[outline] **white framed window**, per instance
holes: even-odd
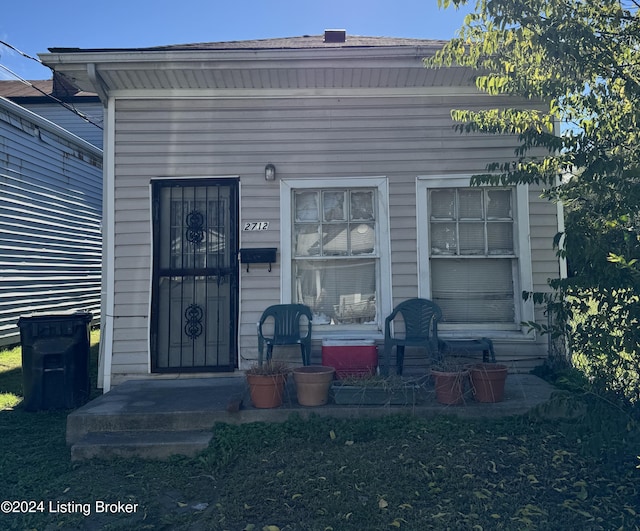
[[[524,186],[512,187],[471,187],[469,176],[427,176],[418,178],[417,185],[418,202],[419,296],[434,300],[442,309],[444,318],[441,329],[473,334],[472,330],[503,331],[522,331],[521,321],[533,320],[533,306],[522,299],[522,290],[532,290],[531,258],[529,236],[528,188]]]
[[[387,189],[387,178],[376,177],[372,178],[356,178],[301,180],[285,180],[281,181],[282,301],[307,304],[313,312],[314,331],[337,331],[380,332],[383,318],[390,310],[390,270]]]

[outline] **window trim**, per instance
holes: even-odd
[[[517,185],[515,189],[515,212],[513,217],[515,262],[514,271],[514,288],[515,322],[511,324],[481,324],[463,323],[447,324],[443,323],[440,327],[443,332],[449,332],[454,336],[469,336],[471,331],[475,337],[481,331],[504,333],[507,337],[510,333],[517,332],[519,336],[528,332],[528,328],[521,325],[521,321],[534,321],[534,307],[531,300],[524,301],[521,295],[522,291],[533,291],[533,282],[529,222],[529,185]],[[433,188],[465,188],[471,186],[471,175],[421,175],[416,178],[417,216],[418,286],[419,297],[432,299],[430,257],[428,193]],[[439,257],[436,259],[446,259],[450,257]],[[462,259],[474,259],[472,258],[462,257]]]
[[[390,314],[392,310],[390,241],[389,232],[388,183],[387,176],[368,176],[364,177],[332,177],[313,179],[284,179],[280,181],[280,215],[281,225],[280,230],[281,252],[281,303],[292,303],[292,244],[293,220],[292,211],[293,205],[292,194],[293,190],[332,188],[336,189],[371,188],[376,189],[376,231],[375,238],[379,268],[376,288],[378,296],[378,308],[375,325],[354,324],[348,325],[314,325],[314,331],[328,337],[335,334],[344,337],[348,335],[360,338],[379,337],[382,331],[385,316]]]

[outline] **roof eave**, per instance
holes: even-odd
[[[51,49],[56,51],[38,54],[44,65],[53,66],[64,64],[80,64],[172,62],[217,61],[272,61],[312,59],[316,60],[394,58],[419,56],[426,57],[434,54],[441,47],[437,45],[425,46],[387,46],[365,47],[319,48],[238,49],[167,50],[157,51],[148,49],[104,50],[83,50]]]
[[[437,41],[426,41],[425,45],[312,48],[193,50],[62,50],[40,55],[42,62],[56,71],[63,74],[81,89],[98,92],[103,101],[110,91],[118,89],[107,81],[107,73],[139,71],[173,71],[177,73],[193,70],[242,70],[269,69],[366,68],[374,69],[395,68],[423,68],[423,58],[433,55],[443,44]]]

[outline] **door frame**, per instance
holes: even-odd
[[[238,342],[240,293],[240,270],[238,261],[240,214],[240,181],[239,176],[199,177],[176,177],[158,178],[150,180],[150,208],[151,248],[149,320],[149,368],[151,373],[178,373],[211,372],[231,372],[238,368],[239,348]],[[158,228],[159,218],[159,208],[157,204],[157,195],[162,188],[171,186],[186,187],[229,186],[231,194],[230,207],[230,227],[233,232],[229,240],[230,244],[231,291],[229,334],[229,365],[194,367],[157,367],[157,352],[159,337],[157,331],[158,326],[156,309],[159,299],[159,273],[158,269],[160,249],[159,240],[160,236]]]

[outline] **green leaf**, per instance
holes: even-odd
[[[450,110],[455,132],[475,135],[474,142],[482,139],[482,135],[506,135],[503,142],[514,144],[513,156],[500,154],[472,177],[472,185],[532,185],[543,188],[543,199],[562,203],[565,216],[562,238],[552,239],[560,259],[568,258],[569,274],[566,279],[550,278],[548,284],[558,301],[551,305],[537,296],[533,302],[549,312],[550,324],[544,327],[540,321],[525,323],[533,330],[563,341],[592,383],[592,389],[619,396],[627,406],[640,400],[640,334],[636,333],[640,319],[640,124],[640,74],[637,60],[640,40],[638,3],[613,0],[522,2],[510,0],[482,0],[465,19],[456,36],[425,62],[426,67],[459,66],[476,71],[475,86],[491,96],[510,96],[485,99],[481,110],[471,104]],[[584,292],[597,303],[598,315],[584,315],[584,303],[578,296]],[[460,4],[455,0],[440,0],[442,7]],[[556,356],[556,362],[568,362]]]

